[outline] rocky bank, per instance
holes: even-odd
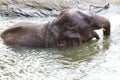
[[[96,0],[0,0],[0,15],[3,16],[14,17],[18,16],[33,17],[39,17],[37,16],[42,17],[54,16],[58,15],[59,11],[63,10],[61,9],[74,8],[78,8],[82,10],[87,10],[89,9],[89,5],[93,4],[102,5],[103,5],[109,2],[110,3],[114,4],[115,2],[115,4],[118,3],[119,0],[97,0],[97,3]]]

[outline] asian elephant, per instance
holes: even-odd
[[[44,24],[28,23],[27,22],[21,23],[16,24],[10,27],[4,31],[2,32],[1,37],[4,40],[5,44],[13,46],[26,46],[43,47],[56,47],[65,46],[78,45],[88,41],[95,37],[96,39],[100,39],[99,38],[98,34],[93,30],[95,30],[99,29],[104,28],[103,32],[105,36],[109,36],[110,34],[110,24],[109,20],[104,17],[103,17],[99,15],[88,12],[84,12],[77,9],[66,9],[68,10],[63,10],[59,15],[59,16],[52,21]]]

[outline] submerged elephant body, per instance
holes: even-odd
[[[39,25],[41,24],[27,23],[19,23],[11,27],[4,31],[3,32],[1,35],[2,38],[6,44],[11,45],[29,46],[46,47],[54,47],[65,46],[78,45],[88,41],[95,37],[96,39],[100,39],[99,38],[98,34],[93,30],[95,30],[99,29],[104,28],[103,34],[107,36],[110,35],[110,24],[109,20],[101,16],[87,12],[83,12],[79,10],[73,9],[66,9],[68,10],[63,10],[57,18],[51,22],[45,23],[47,24]]]
[[[1,34],[1,36],[4,40],[4,42],[8,45],[24,46],[31,46],[40,47],[44,47],[49,44],[50,46],[54,45],[54,39],[51,33],[47,30],[47,26],[43,24],[43,25],[32,23],[19,23],[17,24],[12,26],[6,30]]]

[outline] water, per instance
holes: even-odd
[[[110,9],[102,12],[100,13],[109,19],[111,23],[111,36],[107,38],[108,37],[104,37],[101,30],[97,31],[100,36],[100,40],[93,40],[79,46],[70,47],[66,48],[62,48],[58,49],[54,48],[45,49],[35,48],[17,47],[17,48],[4,45],[2,39],[0,39],[0,80],[120,80],[120,31],[120,10],[119,6],[114,6],[112,5]],[[7,28],[7,27],[16,23],[25,21],[28,22],[33,22],[38,23],[41,21],[46,21],[46,19],[30,18],[13,18],[13,19],[5,17],[1,17],[0,20],[0,31],[2,31]],[[48,19],[50,20],[54,18],[47,18],[48,21]]]

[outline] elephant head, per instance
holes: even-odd
[[[71,24],[68,26],[76,28],[78,31],[79,29],[80,35],[85,29],[85,31],[90,30],[87,32],[91,32],[89,31],[93,32],[93,30],[102,29],[103,29],[103,33],[105,36],[109,36],[110,34],[110,23],[108,19],[100,15],[95,14],[90,12],[85,11],[81,11],[77,9],[68,9],[64,10],[60,13],[59,18],[63,18],[62,19],[65,25],[66,24]]]

